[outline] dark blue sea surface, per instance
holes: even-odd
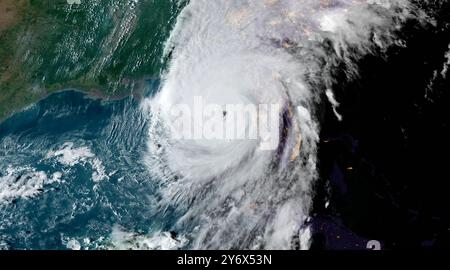
[[[139,107],[139,101],[130,97],[115,101],[107,101],[90,98],[77,91],[64,91],[50,96],[3,122],[0,126],[0,247],[10,249],[62,249],[80,245],[84,248],[107,248],[106,240],[118,226],[122,230],[144,235],[170,228],[170,219],[159,217],[157,207],[157,185],[142,160],[147,150],[146,143],[148,136],[147,120]],[[151,82],[151,86],[154,90],[159,83]]]

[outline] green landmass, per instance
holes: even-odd
[[[140,81],[146,78],[159,76],[166,63],[161,60],[164,43],[168,36],[178,13],[186,1],[175,0],[81,0],[79,4],[69,4],[69,0],[0,0],[0,14],[4,19],[0,21],[0,120],[8,116],[54,91],[71,88],[77,89],[105,97],[119,97],[128,95],[137,90]]]

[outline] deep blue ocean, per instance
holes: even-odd
[[[0,124],[0,247],[7,249],[43,249],[90,248],[110,248],[112,231],[119,231],[119,237],[124,238],[139,235],[148,235],[156,231],[170,230],[170,218],[162,217],[156,207],[158,199],[156,183],[149,174],[142,158],[146,151],[147,131],[147,120],[143,115],[139,107],[139,101],[130,97],[121,100],[111,101],[90,98],[81,92],[69,90],[53,94],[9,118]],[[149,93],[158,88],[159,81],[149,81]]]
[[[188,204],[172,207],[164,203],[161,180],[154,177],[146,160],[150,150],[149,142],[156,146],[159,142],[149,135],[150,118],[141,108],[141,100],[132,97],[111,101],[93,98],[73,89],[51,95],[0,123],[0,249],[190,249],[198,223],[206,219],[206,230],[219,240],[211,246],[207,234],[201,235],[198,247],[247,248],[256,234],[246,233],[246,228],[265,229],[269,215],[260,215],[261,219],[247,219],[246,208],[234,212],[230,222],[226,218],[234,209],[224,195],[212,207],[206,199],[217,197],[212,191],[221,190],[220,181],[213,188],[197,189],[204,193],[191,192],[200,209]],[[450,74],[450,25],[449,21],[450,5],[445,1],[423,1],[423,5],[436,12],[435,20],[406,22],[398,36],[400,45],[381,54],[369,54],[354,63],[359,76],[349,79],[344,62],[337,66],[330,79],[343,120],[339,121],[332,101],[318,107],[321,128],[317,157],[318,178],[312,189],[313,204],[307,224],[311,227],[311,249],[366,249],[370,240],[378,241],[383,249],[450,249],[450,197],[448,193],[448,154],[450,150]],[[271,193],[284,195],[285,186],[274,183],[275,190],[262,185],[247,190],[262,204],[272,201]],[[143,96],[152,96],[160,87],[158,80],[150,80]],[[291,39],[276,41],[276,47],[292,49]],[[194,208],[195,219],[182,219],[187,208]],[[279,199],[265,208],[277,210],[286,200]],[[193,46],[200,59],[205,57],[201,49]],[[259,201],[259,190],[270,194]],[[246,182],[239,179],[237,188],[247,187]],[[223,195],[235,194],[230,185]],[[265,213],[252,210],[259,205],[251,204],[251,213]],[[232,59],[241,59],[230,49]],[[195,81],[196,77],[189,77],[186,83]],[[280,215],[290,220],[296,216]],[[353,49],[349,46],[347,54],[352,55]],[[292,248],[300,248],[296,243],[291,243]],[[205,44],[215,43],[205,38]],[[280,225],[288,224],[281,218]],[[203,72],[208,66],[197,69]],[[232,47],[223,45],[225,51]],[[186,70],[198,67],[186,66]],[[231,70],[238,65],[225,68]]]

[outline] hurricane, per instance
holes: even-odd
[[[79,249],[214,250],[299,250],[436,248],[448,246],[448,205],[445,187],[446,160],[442,158],[449,150],[448,100],[450,55],[449,1],[431,0],[150,0],[49,1],[46,5],[36,1],[4,0],[0,6],[0,36],[0,215],[0,249]]]
[[[165,57],[171,60],[162,77],[162,84],[157,94],[144,100],[140,106],[151,120],[148,136],[148,152],[145,157],[148,170],[160,180],[161,192],[160,209],[175,209],[179,215],[175,228],[188,233],[192,238],[191,249],[290,249],[296,245],[306,250],[310,243],[309,215],[314,195],[313,185],[317,179],[317,156],[321,122],[320,108],[326,104],[332,105],[337,120],[346,116],[339,113],[339,102],[335,97],[333,86],[337,69],[344,73],[349,81],[358,77],[357,60],[369,54],[381,54],[391,46],[402,46],[402,41],[397,34],[406,20],[422,16],[408,0],[302,0],[214,1],[192,0],[182,11],[165,47]],[[217,104],[223,108],[228,104],[279,104],[281,108],[279,115],[279,139],[276,149],[266,150],[259,148],[262,138],[236,140],[199,138],[193,139],[170,139],[183,130],[173,126],[174,116],[170,109],[180,103],[195,111],[195,97],[201,97],[206,104]],[[224,111],[224,118],[231,116]]]

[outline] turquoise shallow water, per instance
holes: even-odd
[[[50,96],[20,113],[15,114],[0,125],[0,244],[2,248],[13,249],[66,249],[70,244],[72,239],[77,239],[83,248],[98,248],[107,247],[111,232],[119,226],[122,230],[144,235],[157,231],[165,231],[170,229],[171,225],[167,212],[162,216],[156,206],[158,199],[156,185],[141,160],[146,150],[147,130],[147,120],[139,110],[139,101],[129,98],[117,101],[106,101],[88,98],[78,91],[65,91]],[[158,81],[150,81],[148,91],[152,91],[158,87]]]

